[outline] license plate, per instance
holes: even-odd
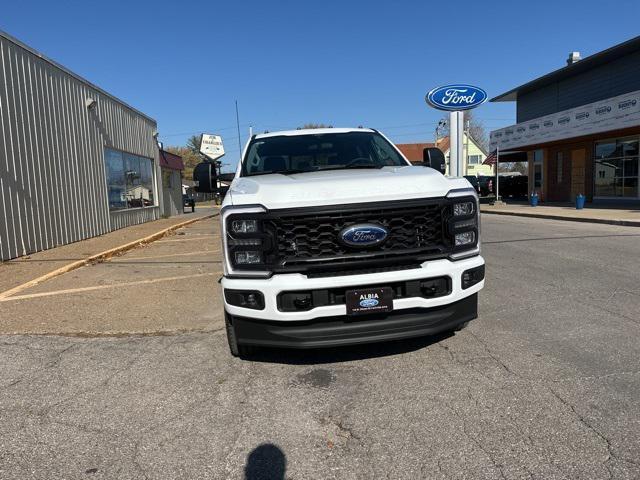
[[[372,313],[381,313],[393,311],[393,291],[391,287],[384,287],[382,288],[366,288],[346,291],[346,301],[347,315],[358,315]]]

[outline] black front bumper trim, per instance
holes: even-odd
[[[321,318],[305,321],[268,321],[235,316],[229,316],[238,342],[243,345],[296,348],[317,348],[378,342],[432,335],[454,329],[458,326],[477,317],[477,293],[458,301],[438,307],[397,310],[389,313],[358,317],[338,316]]]

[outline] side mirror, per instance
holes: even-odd
[[[435,147],[429,147],[423,149],[423,160],[424,166],[430,167],[441,172],[444,175],[446,171],[446,163],[444,154],[439,148]]]
[[[196,192],[205,193],[214,193],[217,189],[217,175],[214,164],[209,162],[203,162],[196,165],[193,172],[193,179],[196,184],[194,188]]]

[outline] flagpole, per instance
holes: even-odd
[[[496,197],[496,202],[500,201],[499,200],[499,146],[496,146]]]

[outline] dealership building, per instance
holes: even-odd
[[[595,203],[640,203],[639,176],[640,104],[640,36],[583,59],[575,52],[570,53],[566,66],[499,95],[490,101],[495,102],[516,102],[517,124],[490,132],[490,150],[498,152],[500,162],[527,160],[529,171],[529,192],[537,191],[542,201],[557,202],[573,201],[578,193]]]
[[[174,177],[182,162],[167,156],[160,161],[157,140],[157,124],[154,120],[0,30],[0,259],[5,260],[110,232],[117,229],[181,212],[181,182]]]

